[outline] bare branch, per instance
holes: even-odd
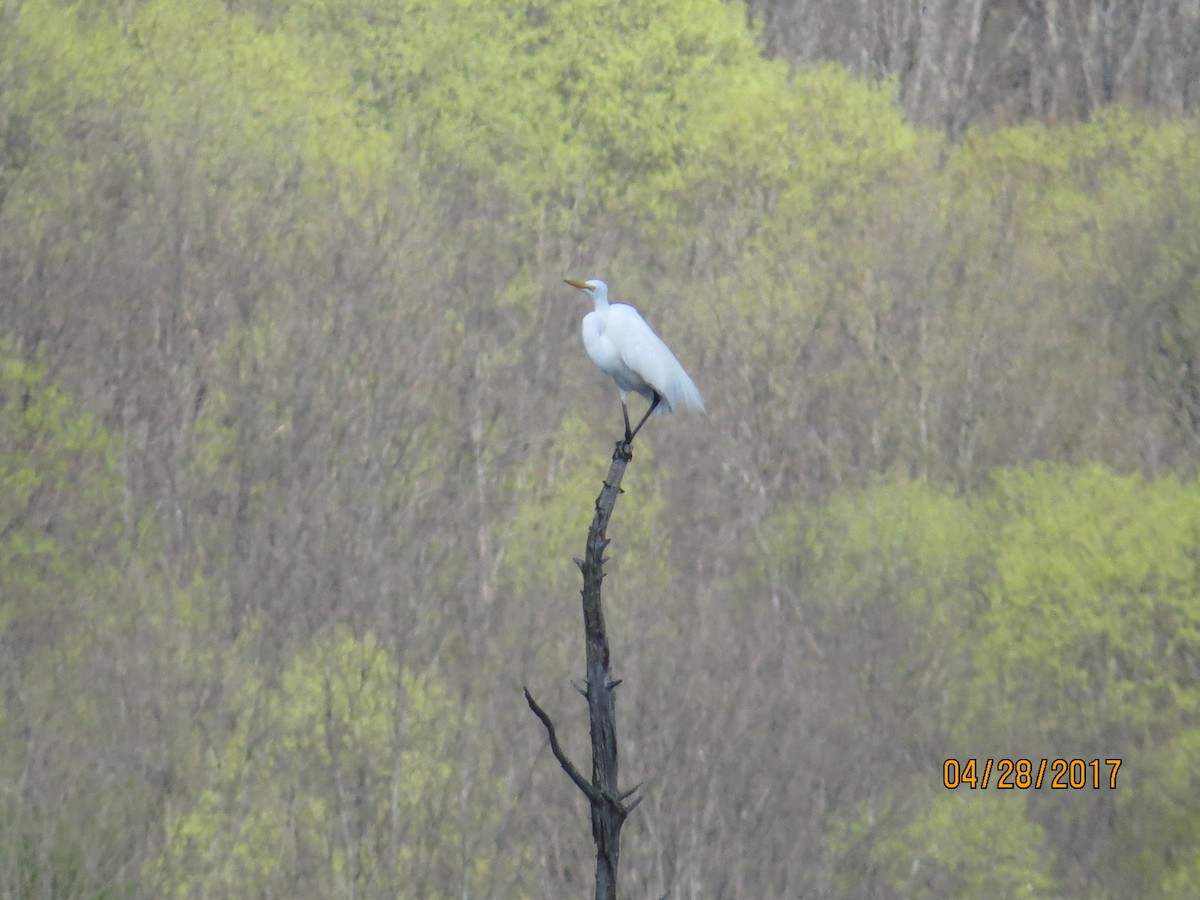
[[[523,687],[524,693],[528,706],[543,724],[546,729],[552,753],[563,769],[580,790],[584,793],[593,804],[600,804],[605,802],[606,798],[584,778],[563,750],[556,734],[556,729],[547,713],[537,704],[527,687]]]

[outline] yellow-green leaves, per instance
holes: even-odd
[[[12,646],[22,654],[33,653],[68,633],[74,634],[83,621],[83,608],[71,602],[73,593],[98,591],[109,579],[109,568],[118,562],[123,536],[122,497],[116,469],[116,446],[112,436],[70,397],[48,381],[40,367],[21,361],[7,341],[0,341],[0,634],[11,628]]]
[[[349,202],[362,202],[391,163],[390,141],[383,130],[360,115],[350,77],[321,55],[321,45],[298,35],[264,29],[253,15],[232,13],[216,0],[183,4],[170,0],[156,0],[142,7],[130,31],[136,66],[130,74],[143,98],[148,128],[154,137],[188,138],[205,157],[215,182],[227,177],[252,178],[245,188],[266,192],[278,190],[280,180],[292,179],[313,188],[341,190]],[[270,167],[255,171],[252,160]]]
[[[160,859],[145,873],[169,896],[360,896],[374,884],[407,882],[405,897],[441,897],[446,872],[467,873],[465,884],[478,886],[489,870],[486,860],[464,857],[466,822],[458,805],[459,776],[446,761],[450,742],[459,739],[466,717],[438,680],[402,670],[385,647],[371,635],[356,638],[345,629],[338,629],[300,650],[276,680],[252,673],[242,684],[230,704],[236,727],[223,745],[211,747],[205,762],[207,785],[168,822],[167,844]]]
[[[1010,793],[937,791],[906,827],[896,829],[878,848],[882,876],[896,895],[924,900],[951,896],[971,900],[1004,897],[1025,900],[1060,896],[1043,845],[1044,829],[1027,819],[1021,798]]]
[[[1117,785],[1122,826],[1109,837],[1114,850],[1139,856],[1138,866],[1098,863],[1097,880],[1125,879],[1113,895],[1128,895],[1137,884],[1178,883],[1190,872],[1161,847],[1189,845],[1200,811],[1194,799],[1195,718],[1200,708],[1193,670],[1200,647],[1200,599],[1196,547],[1200,545],[1200,489],[1194,481],[1121,475],[1101,466],[1048,466],[995,472],[990,487],[963,498],[916,481],[899,481],[836,495],[820,511],[779,518],[772,554],[780,563],[773,577],[803,600],[798,618],[831,657],[817,672],[838,671],[835,656],[864,641],[870,650],[860,668],[830,682],[830,689],[857,706],[871,723],[896,711],[904,716],[906,737],[921,761],[920,784],[863,786],[873,799],[836,831],[833,847],[853,873],[871,857],[897,893],[909,896],[1054,896],[1046,846],[1071,848],[1072,837],[1045,841],[1038,826],[1049,820],[1078,829],[1114,801],[1108,788],[1071,798],[1051,789],[1008,792],[963,786],[951,795],[929,787],[940,782],[939,759],[1002,758],[1065,759],[1121,758],[1132,776]]]
[[[563,228],[593,215],[623,215],[647,222],[670,213],[681,191],[718,162],[758,154],[741,143],[757,134],[766,109],[783,101],[786,89],[783,67],[761,60],[740,9],[709,0],[617,2],[594,0],[538,5],[511,2],[434,4],[410,0],[390,6],[384,16],[363,3],[295,4],[285,27],[322,29],[383,121],[404,141],[420,145],[430,166],[476,178],[498,178],[526,210]]]
[[[0,307],[13,343],[0,349],[0,895],[571,895],[576,850],[536,844],[563,812],[560,774],[529,761],[540,739],[504,706],[525,676],[563,686],[577,662],[576,575],[619,415],[573,335],[581,312],[561,276],[608,277],[616,298],[635,301],[696,377],[711,413],[651,422],[611,532],[614,663],[626,666],[633,764],[660,800],[644,845],[630,844],[635,894],[820,895],[836,878],[820,846],[833,820],[873,843],[877,895],[1036,893],[1052,852],[1065,859],[1130,858],[1147,884],[1182,885],[1195,868],[1196,507],[1200,431],[1200,128],[1099,109],[1084,123],[1040,123],[966,133],[960,145],[915,127],[900,114],[895,86],[824,65],[790,71],[761,57],[745,8],[718,0],[7,0],[0,23]],[[931,802],[911,782],[937,780],[937,755],[1034,751],[1128,755],[1122,834],[1062,826],[1065,808]],[[1062,894],[1141,896],[1056,870]],[[520,820],[497,809],[493,778],[521,793]],[[1111,809],[1084,810],[1066,824],[1112,823]]]
[[[1181,681],[1189,657],[1200,650],[1200,610],[1194,549],[1200,542],[1200,490],[1167,477],[1151,482],[1092,466],[1077,471],[1053,467],[997,474],[989,519],[999,526],[995,548],[995,583],[988,591],[991,612],[984,621],[976,655],[981,691],[990,694],[988,684],[1000,688],[989,704],[1013,710],[1013,721],[1038,722],[1041,735],[1061,747],[1107,725],[1141,735],[1171,706],[1192,713],[1200,710],[1200,698]]]
[[[974,558],[981,550],[981,529],[973,513],[953,494],[919,481],[901,480],[861,492],[848,492],[835,496],[808,532],[807,541],[814,561],[835,567],[830,586],[871,599],[887,598],[905,603],[920,614],[938,606],[966,606]]]
[[[57,2],[53,0],[27,0],[3,9],[4,32],[0,35],[0,76],[5,90],[0,91],[0,113],[26,121],[30,127],[30,136],[35,145],[62,134],[62,128],[77,115],[85,121],[90,107],[117,99],[129,62],[128,50],[116,28],[103,21],[90,20],[78,9],[82,4]]]
[[[949,160],[948,207],[963,216],[995,215],[1030,251],[1029,261],[1048,274],[1065,279],[1103,278],[1112,261],[1112,229],[1124,221],[1162,203],[1181,188],[1191,193],[1200,147],[1200,131],[1192,121],[1156,122],[1130,110],[1115,108],[1099,112],[1090,122],[1048,126],[1031,123],[991,132],[972,133]]]

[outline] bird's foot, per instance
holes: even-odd
[[[632,460],[632,441],[630,437],[626,439],[616,442],[614,456],[627,462]]]

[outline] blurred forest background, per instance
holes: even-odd
[[[621,885],[629,898],[1196,897],[1200,864],[1200,1],[1186,0],[516,0],[0,0],[0,896],[7,898],[563,898],[589,895],[592,850],[583,800],[555,765],[519,691],[527,683],[554,715],[575,759],[586,759],[586,710],[569,683],[583,671],[575,565],[620,419],[615,391],[584,356],[577,332],[587,304],[560,278],[600,276],[643,311],[694,375],[711,413],[650,423],[616,514],[608,592],[625,778],[647,794],[626,828]],[[1116,790],[946,791],[945,757],[1122,758]]]

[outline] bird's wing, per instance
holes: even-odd
[[[617,349],[624,364],[641,378],[663,398],[664,412],[674,412],[680,404],[702,411],[704,407],[698,390],[671,350],[653,331],[635,308],[625,304],[614,304],[610,306],[605,333]]]

